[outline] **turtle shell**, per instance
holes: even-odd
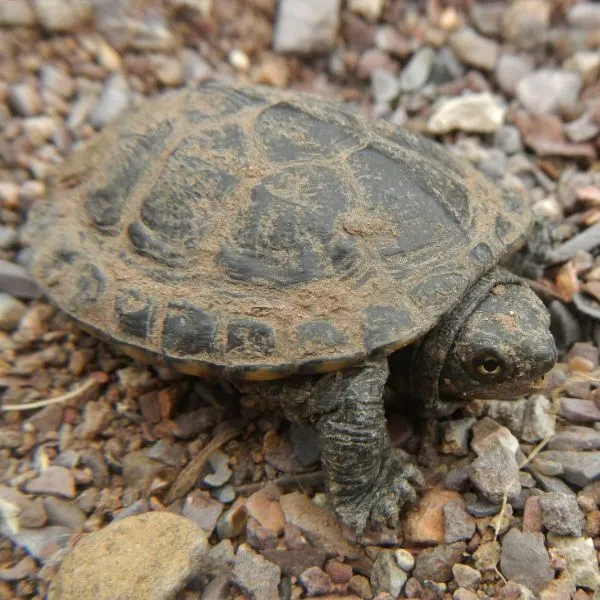
[[[30,229],[33,247],[32,273],[51,299],[89,331],[118,344],[131,355],[200,375],[250,379],[278,378],[294,373],[327,372],[362,362],[373,353],[389,353],[420,338],[454,307],[475,281],[523,243],[532,218],[525,201],[497,187],[467,164],[431,141],[385,122],[371,123],[342,111],[338,105],[294,92],[210,84],[196,90],[183,90],[159,96],[124,114],[69,159],[51,185],[50,200],[35,208]]]

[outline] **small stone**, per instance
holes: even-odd
[[[500,569],[505,578],[526,586],[537,594],[554,578],[554,571],[551,565],[549,556],[544,545],[544,536],[539,533],[523,533],[513,527],[504,537],[502,543],[502,551],[500,563]]]
[[[414,568],[415,562],[414,556],[407,550],[401,548],[396,550],[395,551],[395,556],[399,567],[404,571],[408,573]]]
[[[122,61],[118,52],[104,40],[98,40],[98,45],[96,50],[98,63],[108,71],[112,73],[119,71],[122,67]]]
[[[550,23],[551,3],[544,0],[515,0],[504,13],[502,23],[502,32],[505,40],[521,49],[530,50],[545,42]]]
[[[571,599],[575,593],[576,589],[573,578],[568,571],[565,571],[560,574],[558,578],[550,582],[540,593],[540,600],[552,600]]]
[[[328,593],[332,586],[332,582],[330,576],[321,569],[319,567],[313,566],[302,572],[299,578],[300,582],[304,588],[307,596],[320,596]]]
[[[471,94],[443,100],[435,109],[427,124],[428,131],[434,134],[447,133],[456,129],[467,132],[492,133],[504,123],[506,108],[499,103],[490,93]]]
[[[407,574],[399,567],[393,551],[389,550],[381,550],[378,555],[373,565],[370,579],[374,594],[379,594],[383,592],[388,592],[393,598],[397,598],[400,594],[404,585],[408,578]]]
[[[513,96],[520,81],[535,70],[535,63],[533,57],[527,54],[519,54],[503,53],[498,59],[495,72],[495,76],[502,91],[509,96]]]
[[[17,328],[21,319],[27,310],[27,306],[19,300],[8,294],[0,292],[0,329],[4,331],[12,331]]]
[[[406,543],[417,545],[433,545],[443,543],[445,532],[444,525],[444,506],[448,503],[454,501],[461,501],[461,495],[455,491],[434,489],[425,493],[418,505],[416,510],[410,513],[403,524],[402,530],[403,530]]]
[[[235,500],[233,504],[222,516],[218,522],[217,527],[217,534],[221,540],[236,537],[242,533],[246,526],[248,518],[248,514],[245,507],[245,499],[240,497]]]
[[[262,553],[267,549],[274,549],[277,545],[277,535],[272,531],[263,527],[253,518],[249,518],[246,527],[246,540],[254,549]]]
[[[210,466],[213,470],[213,472],[205,476],[203,480],[206,484],[212,487],[220,487],[226,483],[232,477],[232,472],[228,465],[229,461],[229,457],[225,453],[220,450],[216,450],[209,458],[208,461]]]
[[[89,402],[85,404],[83,422],[75,428],[74,432],[76,437],[82,439],[90,439],[94,437],[107,426],[114,417],[112,406],[108,403],[103,401]]]
[[[53,32],[69,32],[74,31],[93,18],[93,9],[92,0],[34,0],[34,9],[41,24],[46,30]]]
[[[372,73],[376,70],[381,69],[391,73],[394,72],[394,63],[388,54],[376,48],[370,48],[364,52],[360,57],[356,69],[356,74],[359,79],[367,79],[371,77]]]
[[[287,60],[283,57],[271,55],[262,56],[259,66],[253,73],[253,81],[259,84],[264,84],[274,87],[283,88],[287,86],[290,78],[290,69]]]
[[[595,591],[600,590],[600,570],[593,540],[588,538],[570,537],[563,537],[550,533],[548,536],[548,543],[551,550],[555,549],[561,552],[566,559],[567,563],[567,568],[575,582],[576,586],[583,587]]]
[[[536,600],[536,595],[528,588],[513,581],[509,581],[502,589],[500,595],[500,600]]]
[[[7,26],[31,26],[36,24],[36,16],[26,0],[5,0],[0,3],[0,25]]]
[[[568,138],[574,142],[581,142],[591,140],[597,136],[600,132],[600,125],[595,118],[593,111],[588,111],[576,120],[564,125],[563,130]]]
[[[360,598],[366,600],[372,600],[373,594],[369,579],[361,575],[353,575],[348,586],[348,590],[352,593],[356,594]]]
[[[410,55],[412,51],[409,43],[405,37],[401,35],[395,27],[388,25],[383,25],[376,30],[374,41],[376,49],[385,53],[402,58],[404,58]]]
[[[121,75],[116,73],[109,77],[104,86],[101,96],[92,111],[89,117],[90,123],[99,130],[112,120],[123,110],[129,106],[130,102],[130,95],[127,80]]]
[[[11,529],[3,522],[0,526],[0,533],[5,536],[16,545],[25,549],[28,553],[39,561],[43,562],[47,560],[58,551],[67,546],[72,532],[68,528],[57,526],[51,526],[32,529],[22,528],[16,532]]]
[[[456,499],[445,504],[443,508],[444,518],[444,528],[445,530],[444,541],[447,545],[458,541],[471,539],[476,529],[476,524],[474,519],[465,511],[464,504],[464,500],[460,499]]]
[[[452,50],[447,46],[443,46],[437,53],[431,72],[430,81],[438,85],[441,85],[459,80],[465,73],[465,69]]]
[[[585,84],[591,84],[596,81],[600,72],[600,52],[596,51],[578,51],[565,60],[563,67],[566,69],[578,72],[581,76]]]
[[[126,485],[142,493],[148,493],[155,487],[157,482],[162,482],[173,478],[173,475],[163,463],[151,459],[146,456],[143,451],[136,451],[128,454],[122,459],[123,473],[123,477]]]
[[[237,71],[245,73],[249,71],[251,67],[251,62],[249,56],[242,50],[237,48],[233,48],[230,52],[228,56],[228,60],[231,66]]]
[[[318,441],[318,437],[312,429],[308,427],[303,427],[293,424],[290,433],[290,441],[293,447],[293,452],[294,458],[299,465],[306,467],[312,466],[318,462],[320,458],[320,449]]]
[[[45,494],[70,499],[74,498],[76,495],[75,481],[69,470],[60,466],[49,466],[41,472],[38,477],[28,482],[25,488],[27,492],[37,494]]]
[[[543,523],[546,529],[557,535],[572,536],[581,536],[583,532],[585,518],[578,505],[577,500],[573,495],[565,495],[557,493],[547,493],[539,497],[540,506],[542,511]]]
[[[285,518],[279,502],[270,500],[264,490],[259,490],[250,496],[246,502],[246,509],[249,515],[258,521],[262,526],[278,535],[283,533],[285,525]]]
[[[42,98],[36,88],[27,83],[17,83],[10,86],[8,97],[9,103],[14,111],[20,116],[27,117],[36,115],[42,113],[44,108],[44,104]]]
[[[533,394],[525,401],[522,424],[520,435],[521,439],[528,442],[537,442],[547,438],[551,438],[554,433],[556,421],[555,416],[552,412],[552,404],[548,398],[541,394]]]
[[[478,69],[489,71],[494,70],[499,56],[499,47],[498,43],[488,38],[481,36],[473,30],[468,28],[464,28],[450,35],[449,42],[451,48],[458,58],[463,62]]]
[[[600,27],[600,6],[594,2],[585,2],[571,5],[567,13],[567,20],[570,26],[573,27],[585,29],[594,29]]]
[[[500,561],[501,549],[500,543],[496,541],[492,541],[481,544],[473,554],[475,568],[480,572],[491,571],[495,571],[497,563]]]
[[[547,446],[549,450],[600,450],[600,431],[589,427],[574,425],[568,425],[555,434]]]
[[[305,545],[302,549],[294,550],[267,549],[262,552],[264,558],[277,565],[281,568],[283,574],[288,577],[300,577],[301,573],[312,566],[322,567],[327,555],[324,552]]]
[[[421,551],[416,559],[416,563],[413,575],[422,585],[425,581],[444,582],[450,582],[453,576],[452,571],[453,566],[462,559],[462,556],[466,549],[466,544],[463,542],[458,542],[448,545],[439,545],[433,548],[428,548]]]
[[[577,102],[583,83],[581,76],[577,73],[565,70],[548,68],[544,68],[524,76],[517,85],[516,90],[517,98],[526,109],[535,114],[549,114],[559,112],[561,105],[573,104]]]
[[[577,422],[595,422],[600,420],[600,410],[593,400],[589,400],[573,398],[561,398],[560,403],[560,415],[570,421]]]
[[[20,528],[40,528],[47,524],[48,516],[42,498],[31,498],[12,488],[4,486],[0,486],[0,515],[7,526],[17,530]]]
[[[327,50],[334,45],[339,24],[340,6],[340,0],[282,0],[279,5],[273,36],[273,46],[275,51],[283,53],[290,52],[304,54]]]
[[[224,506],[216,500],[210,497],[207,493],[200,490],[194,490],[186,497],[182,512],[182,515],[195,522],[207,535],[211,535],[216,526],[220,516],[224,509]]]
[[[479,596],[474,592],[460,587],[455,590],[452,596],[452,600],[479,600]]]
[[[349,9],[354,12],[364,17],[368,20],[372,22],[378,21],[384,6],[386,0],[349,0]]]
[[[253,598],[264,600],[279,600],[279,596],[278,587],[280,582],[281,572],[280,567],[266,560],[260,555],[253,552],[247,544],[243,544],[238,548],[233,573],[233,582],[245,593],[249,595]]]
[[[506,491],[510,502],[519,497],[521,490],[518,474],[519,470],[514,452],[502,446],[498,445],[489,448],[470,465],[470,479],[479,491],[491,502],[501,502]]]
[[[17,581],[25,579],[33,578],[38,570],[38,567],[35,561],[30,556],[26,556],[11,568],[4,568],[0,569],[0,581]]]
[[[502,2],[495,2],[493,1],[485,4],[479,3],[475,3],[472,8],[471,15],[475,27],[484,35],[492,37],[496,37],[500,34],[502,17],[506,9],[506,5]]]
[[[463,588],[472,589],[476,589],[481,581],[481,576],[480,572],[473,568],[462,564],[455,564],[452,568],[453,575],[458,585]]]
[[[116,598],[151,598],[166,600],[175,596],[189,580],[200,574],[201,563],[208,547],[206,536],[203,531],[189,520],[165,511],[159,511],[131,517],[115,522],[97,532],[82,537],[66,556],[50,586],[47,600],[78,600],[82,598],[93,598],[97,600],[112,600]]]
[[[57,124],[54,118],[47,116],[38,116],[24,119],[22,126],[26,136],[33,145],[37,147],[48,141],[55,133],[57,128]]]
[[[400,91],[400,86],[397,79],[392,73],[385,69],[377,68],[371,74],[371,84],[374,101],[378,104],[391,102],[397,97]]]
[[[497,130],[494,135],[494,144],[504,151],[508,155],[516,154],[523,151],[523,147],[520,132],[518,128],[512,125],[505,125]]]
[[[48,497],[43,500],[47,512],[50,525],[57,525],[66,527],[73,531],[79,531],[84,528],[87,517],[83,511],[76,502],[72,502],[53,497]]]
[[[319,507],[306,496],[298,492],[282,495],[280,501],[287,523],[298,527],[306,538],[316,547],[320,548],[328,554],[334,556],[356,557],[358,553],[357,547],[349,543],[344,537],[340,526],[330,512],[324,508]]]
[[[417,579],[411,576],[408,580],[405,586],[405,594],[407,598],[422,598],[424,592],[423,588]]]
[[[434,49],[427,46],[416,51],[402,70],[398,79],[398,83],[399,87],[402,92],[413,92],[422,88],[427,82],[430,76],[436,56]]]
[[[542,532],[543,522],[542,517],[542,513],[539,498],[538,496],[530,496],[525,502],[523,514],[523,532],[527,533],[530,532]]]
[[[61,98],[67,99],[71,97],[75,90],[75,83],[72,77],[63,70],[52,65],[44,65],[40,71],[40,84],[42,93],[50,92],[57,95]]]
[[[183,67],[177,58],[161,54],[154,54],[149,57],[150,63],[152,66],[153,72],[157,79],[163,86],[174,87],[181,85],[184,81],[184,71]]]
[[[488,417],[485,417],[476,422],[473,428],[473,438],[470,446],[479,457],[492,447],[502,446],[510,452],[515,453],[519,447],[518,439],[505,427]]]

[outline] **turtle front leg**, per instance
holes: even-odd
[[[396,527],[398,520],[398,511],[403,504],[416,499],[415,486],[422,485],[422,475],[405,451],[390,448],[387,432],[382,393],[389,373],[387,359],[369,363],[363,367],[345,370],[317,379],[304,402],[284,403],[284,407],[291,410],[292,418],[297,417],[299,406],[303,406],[303,417],[312,421],[319,436],[323,465],[328,481],[329,501],[332,509],[344,525],[350,527],[360,535],[369,524],[386,521]]]

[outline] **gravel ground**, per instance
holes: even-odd
[[[599,600],[600,596],[600,397],[598,357],[600,338],[600,3],[569,0],[473,1],[313,0],[1,0],[0,5],[0,375],[3,408],[0,432],[0,598],[166,598],[191,599],[364,598]],[[260,398],[135,363],[87,335],[40,297],[25,270],[29,253],[21,232],[30,205],[44,200],[46,184],[64,158],[123,109],[167,88],[197,85],[210,78],[294,88],[337,99],[370,117],[382,118],[437,138],[493,178],[528,191],[536,213],[553,224],[554,247],[546,270],[526,272],[550,310],[562,358],[548,377],[546,392],[513,402],[480,401],[439,425],[439,465],[424,470],[428,483],[417,508],[404,515],[401,531],[382,528],[359,540],[340,528],[324,508],[323,479],[313,443]],[[414,422],[392,411],[388,418],[393,443],[414,452],[418,443]]]

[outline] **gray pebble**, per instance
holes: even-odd
[[[428,82],[436,56],[434,49],[430,47],[423,47],[415,52],[407,64],[402,70],[398,79],[398,83],[400,91],[405,92],[413,92],[422,88]]]
[[[448,46],[443,46],[437,53],[432,69],[430,80],[437,85],[440,85],[458,80],[465,75],[465,68],[453,52]]]
[[[396,559],[394,551],[390,550],[382,550],[378,555],[373,566],[371,573],[371,584],[375,594],[379,594],[386,591],[396,599],[400,594],[409,576],[400,568]]]
[[[106,82],[100,98],[93,109],[89,117],[90,124],[99,129],[103,127],[118,115],[123,110],[129,106],[130,102],[130,94],[128,84],[125,78],[119,74],[113,74]]]
[[[444,542],[450,544],[458,541],[471,539],[475,531],[476,526],[475,521],[472,516],[467,513],[464,507],[464,502],[461,498],[445,503],[443,508],[444,524]]]
[[[371,74],[371,84],[374,100],[376,104],[386,104],[394,100],[398,95],[400,91],[400,86],[398,80],[392,73],[385,69],[377,68]]]
[[[339,22],[340,8],[340,0],[282,0],[279,4],[273,35],[273,47],[276,52],[291,52],[308,54],[329,49],[334,45]]]
[[[27,306],[17,299],[10,295],[5,293],[0,293],[0,329],[6,331],[12,331],[17,327],[21,319],[27,310]]]
[[[600,451],[584,452],[563,451],[550,450],[539,452],[538,457],[542,460],[549,459],[559,463],[564,469],[563,479],[567,482],[577,486],[582,487],[600,478]]]
[[[76,30],[92,18],[93,14],[93,9],[92,0],[34,0],[34,9],[42,26],[49,31],[54,32],[70,32]]]
[[[0,25],[9,26],[31,26],[36,24],[36,16],[26,0],[3,0],[0,4]]]
[[[600,450],[600,432],[593,428],[576,425],[568,425],[556,433],[550,441],[548,445],[548,449],[553,450]]]
[[[533,72],[535,68],[535,62],[533,56],[526,54],[519,54],[503,53],[498,60],[495,71],[495,77],[501,89],[506,95],[511,96],[515,93],[518,83],[527,75]]]
[[[523,148],[520,131],[517,127],[510,125],[506,125],[499,128],[494,135],[494,145],[497,146],[507,154],[510,155],[522,152]]]
[[[10,104],[13,110],[20,116],[26,117],[36,115],[42,113],[44,106],[42,98],[36,88],[27,83],[17,83],[10,86],[8,98]]]
[[[543,523],[546,529],[557,535],[574,536],[581,536],[583,533],[585,518],[579,507],[575,496],[553,492],[542,495],[539,499],[542,512]]]
[[[516,529],[511,529],[504,537],[502,541],[502,550],[500,564],[500,569],[505,578],[526,586],[538,594],[554,577],[554,570],[551,565],[550,558],[544,544],[544,536],[539,533],[524,533]]]
[[[562,105],[576,104],[583,85],[583,81],[580,75],[574,72],[560,69],[544,68],[524,76],[516,86],[516,97],[527,110],[536,114],[546,114],[557,113]]]

